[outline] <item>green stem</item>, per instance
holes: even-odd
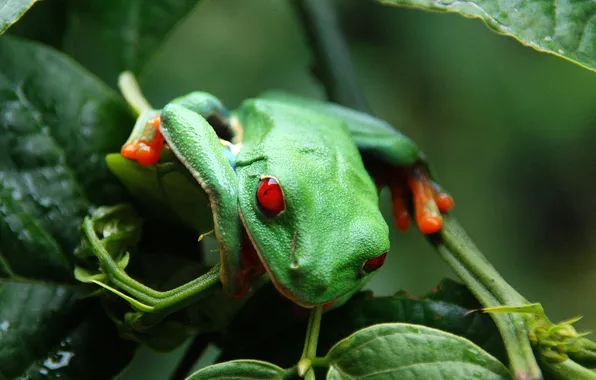
[[[297,10],[311,46],[315,54],[314,73],[323,84],[329,100],[348,107],[366,112],[368,108],[362,92],[357,82],[349,50],[338,24],[334,10],[328,0],[293,0],[293,4]]]
[[[306,357],[311,358],[316,357],[316,352],[318,343],[318,339],[320,331],[320,327],[322,316],[322,306],[319,305],[312,309],[310,314],[308,328],[309,332],[307,335],[307,339],[308,339],[305,343],[305,352],[302,354],[306,353]]]
[[[445,215],[443,228],[438,239],[436,236],[431,237],[431,241],[435,246],[440,257],[453,269],[484,307],[506,306],[517,306],[529,304],[524,298],[503,279],[476,247],[458,223],[451,217]],[[541,379],[542,375],[533,352],[528,336],[528,327],[527,322],[531,317],[525,314],[513,313],[490,313],[500,332],[506,348],[510,362],[510,366],[516,378],[531,379]]]
[[[505,281],[475,245],[470,238],[456,220],[446,215],[444,218],[444,225],[441,232],[442,242],[456,256],[460,263],[476,277],[498,301],[504,305],[515,306],[528,304],[528,301],[522,296],[510,285]]]
[[[541,359],[542,368],[545,368],[545,372],[549,374],[551,378],[556,379],[567,380],[571,379],[576,380],[592,380],[596,379],[596,373],[592,370],[586,368],[570,359],[560,363],[556,363],[550,362],[545,359]]]
[[[311,309],[303,351],[298,366],[298,374],[305,377],[308,380],[314,379],[313,361],[316,357],[316,354],[322,316],[322,306],[320,305]]]
[[[118,79],[118,86],[124,97],[127,102],[134,112],[136,117],[140,116],[144,112],[152,109],[152,107],[143,95],[139,85],[133,73],[126,71],[121,73]]]
[[[315,357],[310,359],[312,367],[327,367],[329,366],[329,362],[327,358],[325,357]]]

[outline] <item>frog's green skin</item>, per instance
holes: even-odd
[[[161,111],[161,130],[169,149],[162,154],[162,161],[153,167],[143,167],[118,155],[108,156],[109,167],[131,190],[152,204],[164,203],[163,192],[177,194],[166,201],[185,222],[201,234],[213,227],[220,248],[221,262],[221,281],[228,294],[241,294],[244,285],[241,280],[242,262],[241,254],[243,229],[248,233],[261,261],[279,292],[299,305],[310,307],[345,298],[359,289],[372,276],[362,271],[364,262],[389,250],[388,227],[379,210],[377,187],[362,162],[361,152],[391,166],[409,167],[422,160],[422,154],[411,141],[380,119],[333,104],[313,101],[283,94],[266,94],[261,98],[247,100],[230,115],[211,94],[196,92],[170,102]],[[257,186],[263,177],[275,177],[282,188],[286,207],[282,214],[272,217],[261,212],[256,199]],[[189,286],[183,296],[168,292],[152,299],[139,297],[143,290],[133,293],[150,311],[172,307],[187,298]],[[205,118],[214,116],[226,126],[234,144],[223,141]],[[164,160],[175,168],[162,173],[177,173],[178,186],[155,178]],[[186,199],[178,189],[193,188],[197,183],[204,192],[195,199]],[[206,212],[204,198],[205,194],[212,212]],[[140,182],[144,178],[152,187]],[[180,170],[180,163],[189,171]],[[188,171],[194,179],[188,180]],[[195,287],[194,293],[203,290]]]

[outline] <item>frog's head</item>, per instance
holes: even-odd
[[[241,164],[237,169],[239,181],[239,204],[242,221],[262,263],[279,292],[301,306],[310,307],[331,302],[360,288],[382,264],[389,249],[388,227],[379,210],[377,189],[361,162],[360,155],[347,157],[340,152],[325,152],[309,148],[298,148],[291,152],[292,157],[272,154],[251,160],[247,165]],[[355,148],[347,153],[356,153]]]

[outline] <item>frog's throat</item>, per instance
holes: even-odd
[[[263,257],[251,234],[249,228],[248,230],[243,214],[239,209],[239,214],[243,224],[244,228],[249,239],[254,248],[261,263],[265,269],[269,276],[273,284],[277,290],[280,294],[288,299],[292,302],[302,307],[307,308],[312,308],[319,305],[313,304],[305,303],[299,300],[285,287],[278,281],[266,261]]]

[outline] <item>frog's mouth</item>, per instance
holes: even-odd
[[[242,284],[248,290],[250,283],[265,273],[267,273],[273,284],[280,294],[292,302],[304,308],[312,308],[319,305],[315,304],[306,303],[300,300],[290,291],[286,287],[279,283],[260,253],[253,239],[244,225],[241,255],[242,268],[240,272],[240,276]],[[323,309],[328,308],[336,302],[336,298],[323,304]]]

